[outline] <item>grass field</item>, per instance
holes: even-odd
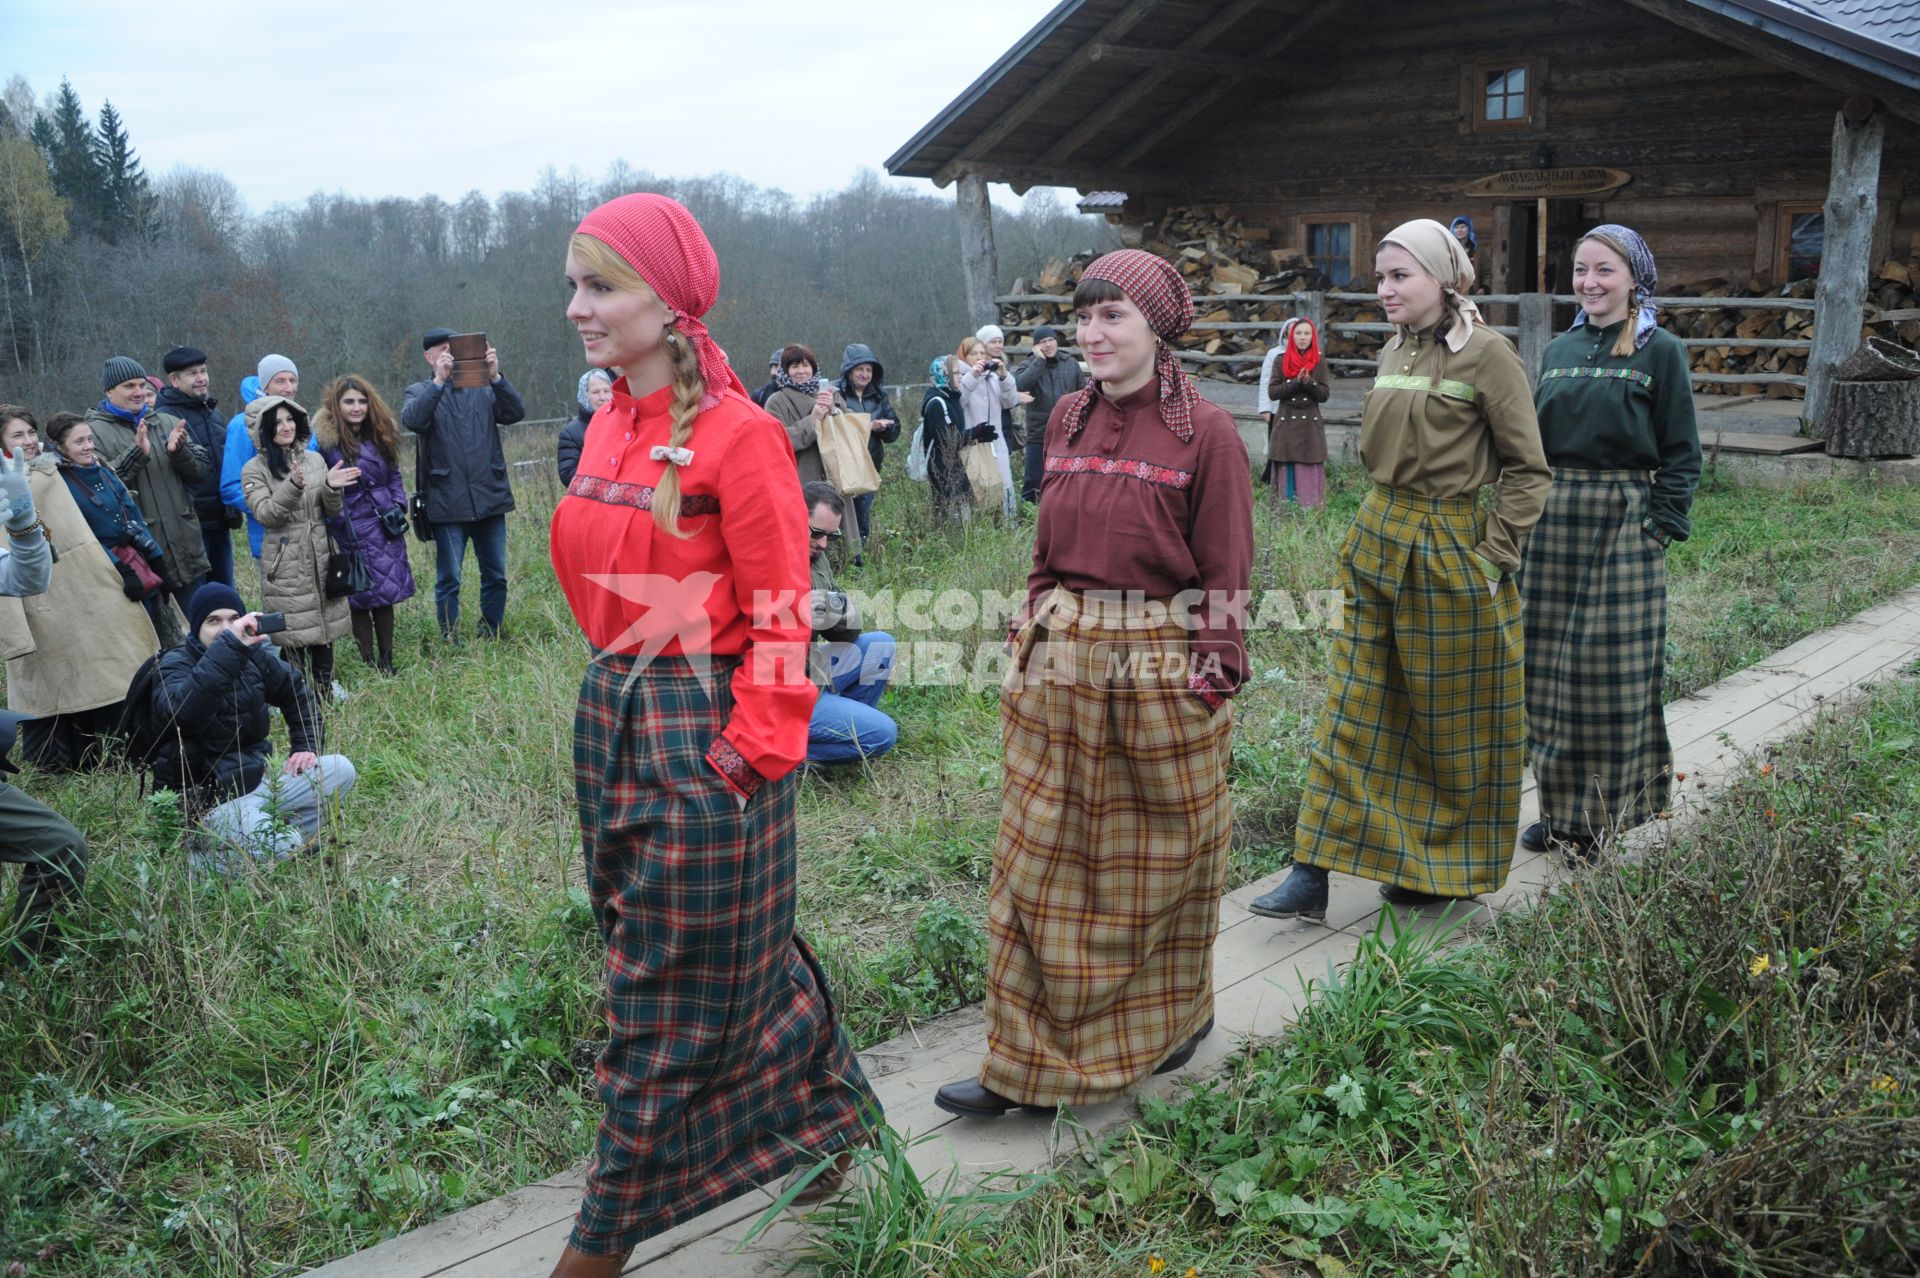
[[[398,680],[382,682],[342,645],[341,677],[357,695],[334,715],[330,745],[354,758],[361,779],[325,852],[229,882],[189,878],[172,815],[123,773],[62,780],[26,774],[23,786],[77,821],[94,845],[93,875],[56,960],[0,981],[0,1267],[18,1260],[33,1274],[263,1274],[329,1259],[584,1158],[597,1112],[585,1076],[596,1045],[596,943],[580,882],[570,759],[571,710],[586,652],[547,569],[544,530],[552,489],[529,481],[511,526],[509,641],[441,649],[426,596],[401,609]],[[900,748],[874,765],[807,777],[800,802],[800,910],[856,1041],[867,1045],[980,995],[983,901],[999,801],[996,699],[991,689],[914,685],[889,692],[885,706],[901,720]],[[1786,492],[1707,485],[1695,509],[1697,537],[1672,551],[1671,694],[1681,695],[1920,579],[1920,490],[1824,484]],[[1252,683],[1239,701],[1231,780],[1236,808],[1236,883],[1284,864],[1323,678],[1328,631],[1278,628],[1251,637]],[[865,592],[1019,590],[1031,529],[931,527],[916,489],[895,476],[876,513],[883,534],[845,585]],[[1334,586],[1337,543],[1362,493],[1353,473],[1336,473],[1327,512],[1260,518],[1255,586],[1302,602]],[[961,624],[896,637],[992,649],[999,628],[953,614]],[[416,576],[431,589],[430,557],[415,543]]]

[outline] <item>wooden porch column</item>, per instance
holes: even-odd
[[[1835,369],[1860,345],[1884,138],[1884,115],[1875,112],[1871,98],[1849,98],[1836,118],[1832,140],[1829,193],[1824,207],[1823,249],[1815,300],[1813,343],[1808,365],[1804,421],[1811,437],[1825,437]]]
[[[968,317],[976,327],[998,322],[997,291],[998,268],[993,236],[991,207],[986,182],[979,174],[969,171],[960,175],[956,182],[957,210]]]
[[[1552,331],[1552,297],[1544,292],[1521,293],[1518,305],[1518,354],[1525,368],[1530,388],[1537,388],[1540,366],[1546,347],[1554,335]]]

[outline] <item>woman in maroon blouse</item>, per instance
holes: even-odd
[[[1212,1024],[1212,951],[1228,855],[1231,818],[1226,771],[1232,715],[1226,704],[1245,674],[1241,618],[1251,580],[1252,495],[1249,456],[1228,413],[1200,399],[1166,343],[1192,322],[1192,298],[1178,271],[1151,253],[1123,249],[1092,264],[1075,294],[1079,344],[1090,360],[1095,386],[1059,401],[1046,428],[1046,463],[1029,596],[1001,701],[1006,747],[1002,814],[989,897],[988,1057],[979,1075],[940,1088],[935,1103],[965,1117],[1103,1101],[1187,1061]]]

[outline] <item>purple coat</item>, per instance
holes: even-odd
[[[407,509],[407,496],[399,469],[387,460],[372,441],[362,441],[356,462],[361,472],[360,481],[344,490],[343,514],[328,522],[336,543],[342,550],[358,548],[374,583],[371,590],[349,597],[349,605],[356,610],[395,605],[413,596],[416,588],[408,557],[407,535],[392,537],[381,527],[379,511],[394,507]],[[343,458],[339,448],[328,446],[320,450],[329,467]]]

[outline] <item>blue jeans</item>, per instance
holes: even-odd
[[[877,757],[892,749],[897,739],[896,721],[875,707],[889,681],[897,642],[885,632],[866,632],[850,643],[830,645],[830,689],[822,691],[811,716],[807,760],[815,764],[837,764]]]
[[[481,634],[497,633],[503,621],[507,595],[506,564],[506,518],[504,514],[475,521],[447,523],[435,522],[436,566],[435,608],[442,636],[452,637],[457,629],[463,568],[467,545],[471,542],[481,576]]]
[[[200,527],[206,552],[210,565],[210,570],[206,580],[234,587],[234,561],[231,531],[222,522],[217,524],[202,521]]]

